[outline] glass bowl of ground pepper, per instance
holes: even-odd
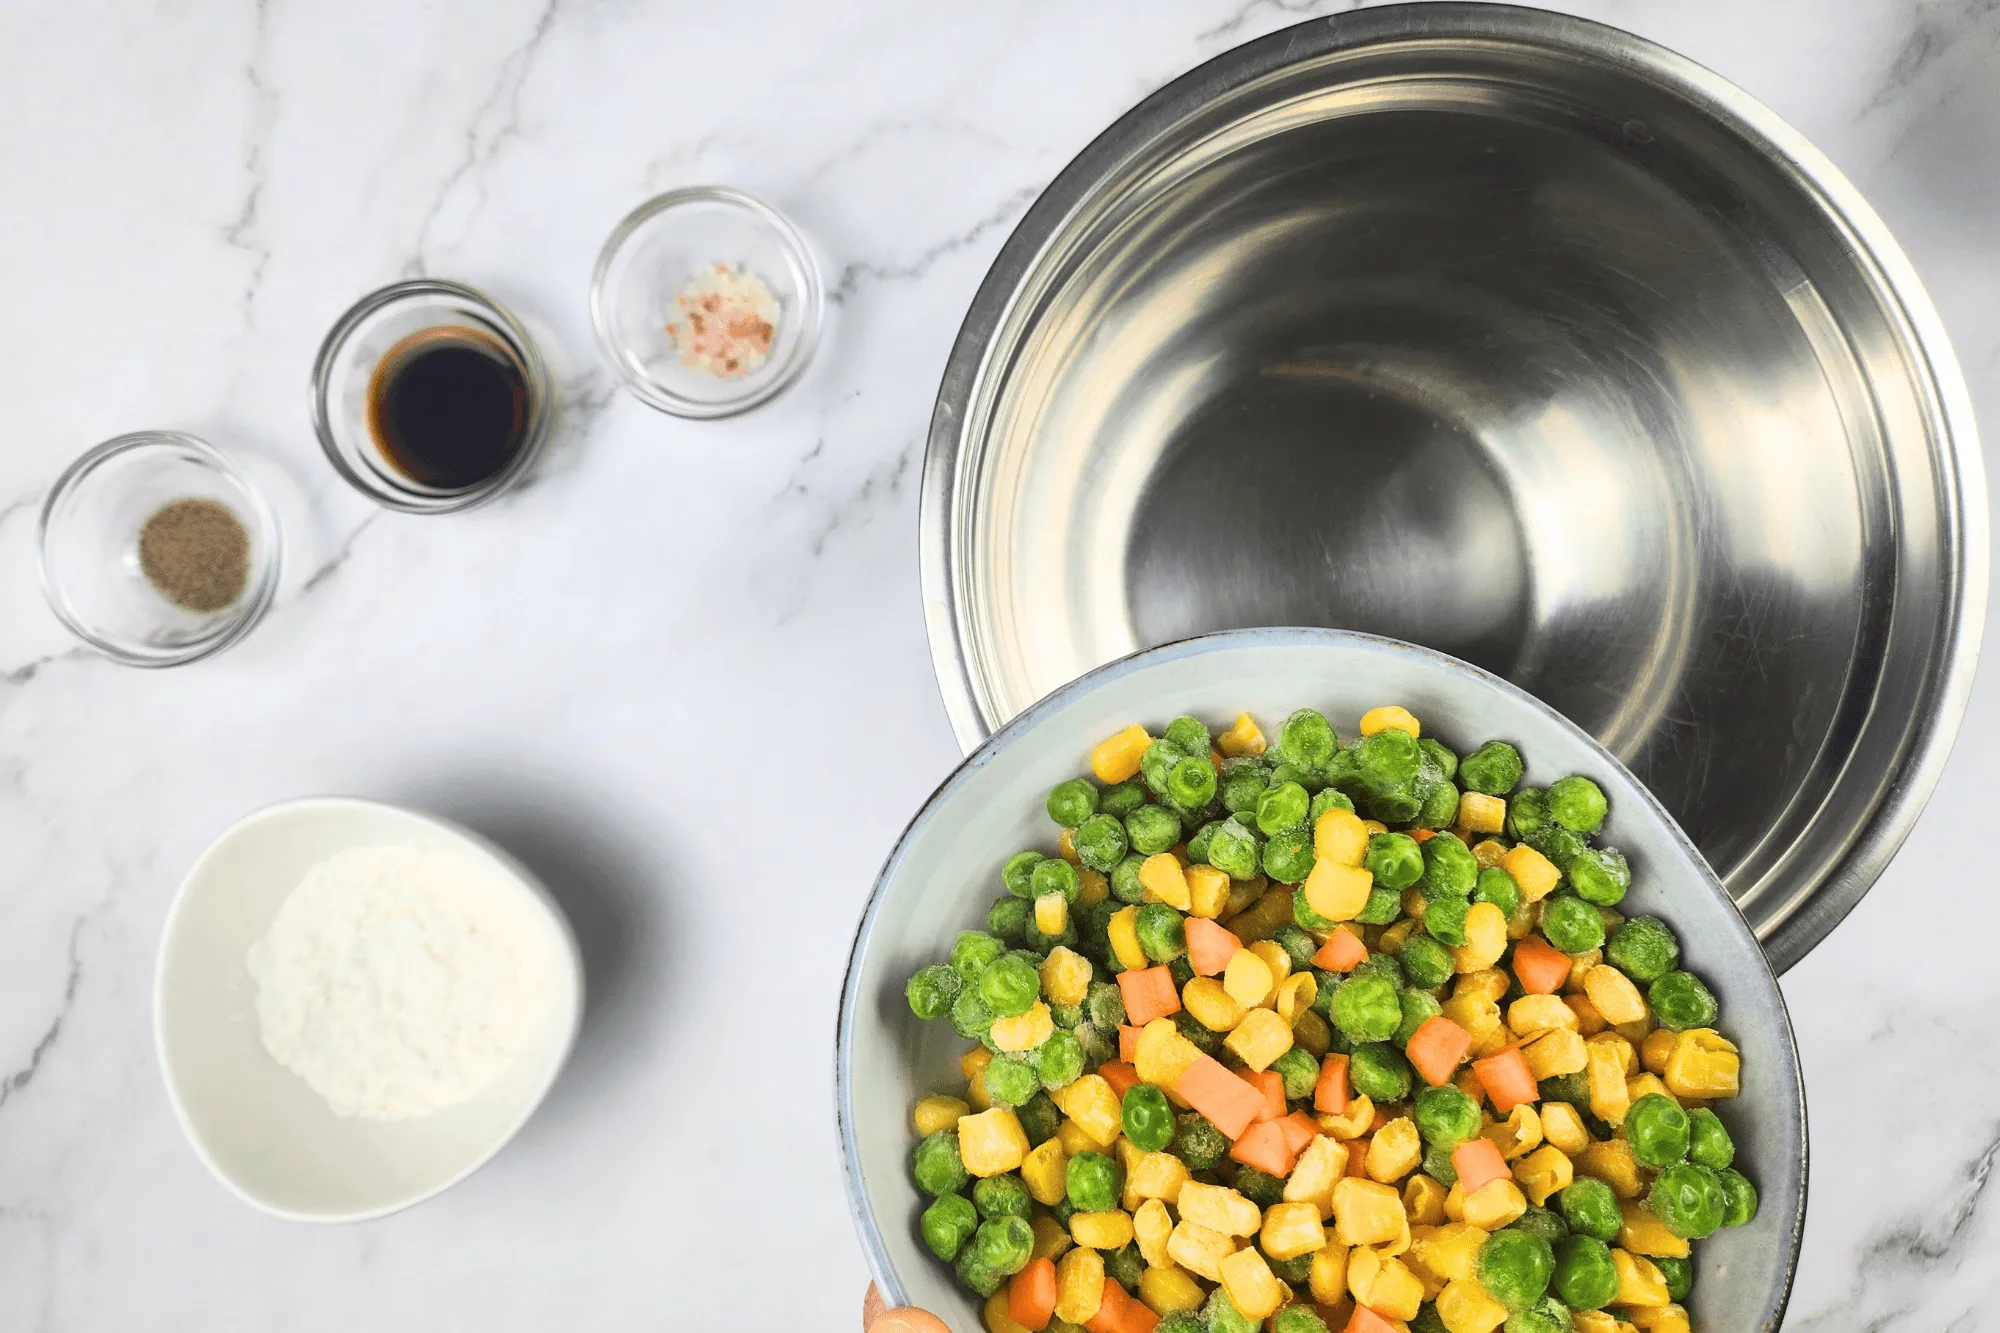
[[[60,620],[90,646],[118,663],[142,667],[169,667],[211,655],[244,637],[268,609],[277,586],[281,553],[276,518],[246,476],[210,444],[178,432],[154,431],[121,436],[88,450],[59,479],[44,502],[40,527],[41,574],[47,601]]]
[[[602,356],[632,393],[656,409],[687,418],[709,419],[735,415],[770,400],[798,378],[817,347],[824,300],[822,277],[808,241],[782,214],[747,194],[723,187],[697,187],[668,192],[641,205],[617,225],[599,255],[590,293],[593,326]]]

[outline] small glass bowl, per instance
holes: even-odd
[[[314,429],[331,464],[354,487],[384,506],[409,513],[436,514],[466,510],[496,498],[524,475],[540,452],[548,431],[553,395],[549,372],[529,333],[506,308],[472,287],[444,280],[420,279],[389,285],[359,300],[331,329],[317,354],[312,377],[312,410]],[[527,386],[525,434],[519,451],[504,469],[472,487],[448,490],[429,487],[409,477],[390,462],[370,426],[369,397],[374,374],[382,356],[412,334],[432,328],[467,328],[500,344],[514,360]]]
[[[740,413],[771,399],[799,377],[817,348],[824,300],[823,281],[809,243],[780,213],[747,194],[720,186],[676,190],[647,201],[619,223],[605,243],[595,267],[590,296],[592,323],[602,356],[633,394],[661,411],[688,418],[713,419]],[[756,370],[737,378],[720,378],[682,364],[667,326],[675,311],[675,299],[692,278],[718,264],[735,266],[764,280],[779,305],[779,316],[769,357]]]
[[[57,617],[84,642],[113,661],[136,667],[168,667],[211,656],[244,637],[271,606],[278,582],[282,550],[275,516],[245,475],[210,445],[185,433],[151,430],[114,438],[89,450],[65,471],[48,495],[40,518],[40,562],[44,594]],[[141,569],[138,538],[143,523],[162,506],[179,499],[209,499],[225,505],[243,525],[248,539],[248,571],[244,590],[232,604],[212,612],[190,610],[172,602],[155,589]]]

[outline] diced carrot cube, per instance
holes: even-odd
[[[1083,1325],[1091,1333],[1119,1333],[1125,1304],[1130,1300],[1121,1283],[1106,1275],[1097,1312]]]
[[[1210,1056],[1203,1054],[1178,1079],[1175,1091],[1230,1139],[1240,1138],[1266,1104],[1261,1093]]]
[[[1511,1178],[1511,1173],[1498,1146],[1485,1137],[1476,1137],[1458,1145],[1451,1154],[1451,1160],[1464,1196],[1469,1196],[1493,1180]]]
[[[1136,1069],[1132,1064],[1122,1061],[1112,1061],[1100,1066],[1098,1072],[1111,1086],[1113,1091],[1122,1099],[1125,1093],[1140,1081]]]
[[[1229,960],[1243,944],[1237,935],[1212,921],[1201,917],[1189,917],[1186,923],[1186,939],[1190,964],[1196,975],[1213,976],[1223,972]]]
[[[1334,1115],[1346,1114],[1350,1098],[1348,1075],[1349,1056],[1342,1054],[1331,1054],[1323,1060],[1314,1095],[1314,1106],[1317,1111]]]
[[[1516,944],[1513,959],[1513,969],[1524,991],[1529,994],[1553,994],[1559,991],[1570,975],[1573,959],[1538,936],[1530,933]]]
[[[1264,1104],[1255,1118],[1254,1124],[1281,1118],[1286,1112],[1283,1079],[1276,1071],[1267,1070],[1261,1072],[1245,1071],[1237,1075],[1258,1090]]]
[[[1160,965],[1155,967],[1128,971],[1118,974],[1118,981],[1130,1025],[1141,1027],[1157,1018],[1170,1016],[1180,1010],[1181,1004],[1168,966]]]
[[[1315,966],[1332,972],[1350,972],[1368,957],[1368,950],[1357,934],[1344,926],[1335,931],[1313,956],[1312,961]]]
[[[1288,1150],[1295,1155],[1302,1151],[1321,1131],[1312,1117],[1303,1111],[1295,1111],[1275,1122],[1285,1134]]]
[[[1008,1296],[1009,1316],[1033,1333],[1041,1333],[1052,1319],[1057,1293],[1055,1266],[1051,1259],[1045,1257],[1033,1260],[1011,1279]]]
[[[1411,1064],[1428,1083],[1434,1086],[1449,1082],[1460,1063],[1471,1049],[1472,1039],[1467,1031],[1446,1017],[1434,1016],[1424,1021],[1415,1031],[1406,1045],[1406,1051]]]
[[[1122,1024],[1119,1029],[1119,1060],[1133,1064],[1136,1060],[1142,1028],[1129,1024]]]
[[[1472,1067],[1497,1114],[1505,1115],[1517,1106],[1535,1102],[1539,1097],[1538,1084],[1518,1046],[1510,1046],[1493,1055],[1474,1062]]]
[[[1230,1157],[1234,1160],[1282,1178],[1290,1173],[1296,1154],[1288,1148],[1286,1134],[1281,1121],[1265,1121],[1251,1126],[1232,1146]]]
[[[1342,1333],[1402,1333],[1406,1326],[1399,1321],[1393,1321],[1365,1306],[1357,1304],[1352,1315]]]

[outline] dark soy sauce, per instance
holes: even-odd
[[[473,488],[505,471],[524,446],[529,396],[524,372],[506,347],[490,335],[466,327],[437,327],[413,333],[389,349],[375,369],[368,392],[368,419],[371,433],[388,464],[415,483],[435,490],[454,491]]]

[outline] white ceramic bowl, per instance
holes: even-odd
[[[1318,706],[1347,738],[1365,708],[1392,702],[1408,706],[1431,734],[1462,748],[1496,736],[1519,745],[1532,787],[1572,772],[1593,776],[1610,800],[1605,839],[1630,857],[1634,875],[1626,913],[1660,915],[1680,937],[1686,966],[1707,981],[1721,1003],[1721,1028],[1743,1051],[1742,1095],[1715,1106],[1736,1141],[1738,1165],[1762,1193],[1756,1220],[1700,1242],[1691,1306],[1697,1328],[1742,1330],[1779,1328],[1797,1258],[1804,1217],[1806,1171],[1805,1105],[1798,1056],[1782,996],[1763,952],[1720,882],[1658,802],[1584,732],[1504,679],[1424,647],[1342,630],[1245,629],[1156,647],[1099,668],[1036,702],[983,743],[922,807],[892,853],[862,917],[848,969],[836,1036],[836,1104],[849,1196],[866,1259],[888,1305],[916,1304],[939,1314],[956,1333],[980,1330],[979,1306],[919,1239],[916,1221],[923,1204],[910,1177],[910,1105],[925,1092],[963,1089],[956,1060],[966,1047],[946,1022],[922,1023],[911,1016],[903,985],[917,966],[944,959],[958,930],[983,925],[1006,856],[1025,847],[1054,848],[1043,800],[1053,784],[1086,771],[1091,745],[1134,721],[1157,727],[1181,712],[1223,723],[1245,708],[1271,729],[1296,707]]]
[[[156,1043],[170,1099],[193,1147],[215,1176],[249,1204],[283,1218],[320,1222],[361,1221],[398,1211],[451,1187],[492,1157],[524,1124],[551,1087],[573,1044],[583,1009],[582,958],[567,919],[546,889],[515,861],[479,837],[437,818],[357,798],[311,798],[280,804],[249,815],[216,839],[189,871],[168,914],[158,961],[154,1005]],[[350,847],[397,844],[469,859],[500,893],[521,895],[544,925],[556,995],[529,1049],[495,1080],[468,1101],[419,1119],[387,1122],[339,1118],[312,1088],[266,1053],[255,1013],[256,988],[244,961],[250,945],[268,930],[282,902],[313,865]]]

